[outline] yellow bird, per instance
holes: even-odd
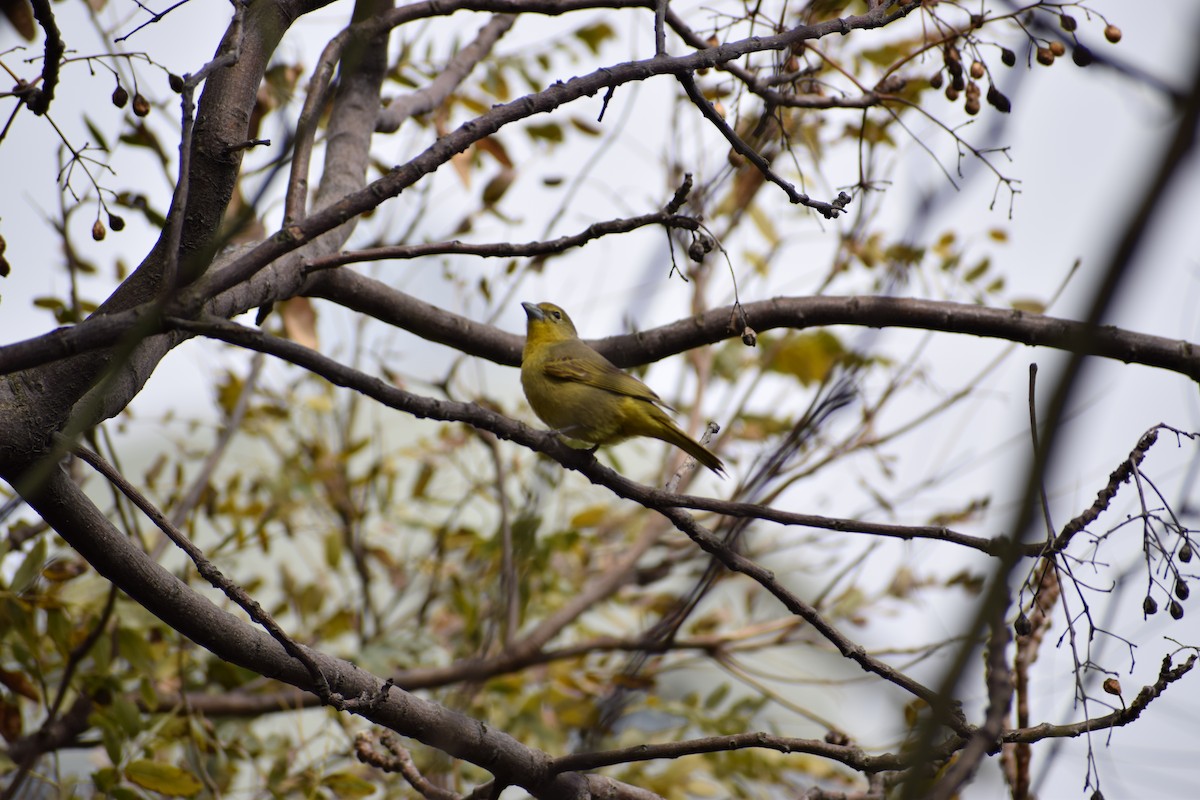
[[[564,310],[551,303],[521,303],[527,315],[527,337],[522,356],[521,381],[525,395],[538,417],[557,432],[569,438],[599,446],[618,443],[635,436],[649,436],[679,447],[718,475],[724,475],[724,464],[715,454],[683,432],[660,407],[670,408],[644,383],[618,368],[597,351],[579,339],[574,325]]]

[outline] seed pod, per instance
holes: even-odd
[[[945,62],[946,69],[951,78],[952,81],[961,81],[963,76],[963,70],[960,63],[952,61]]]
[[[1062,42],[1057,40],[1052,42],[1048,45],[1050,50],[1054,55],[1056,57],[1061,57],[1066,53],[1065,46]]]
[[[1121,696],[1121,687],[1119,681],[1115,678],[1110,677],[1105,679],[1102,685],[1103,690],[1107,693],[1117,696]]]
[[[122,85],[117,85],[113,92],[111,99],[114,105],[119,108],[123,108],[128,101],[129,95],[126,89]]]
[[[1014,631],[1021,636],[1028,636],[1032,630],[1032,625],[1024,612],[1021,612],[1016,619],[1014,623]]]
[[[1188,586],[1182,578],[1176,580],[1174,589],[1175,595],[1181,600],[1187,600],[1190,595],[1190,591]]]
[[[935,73],[929,78],[930,87],[936,90],[941,88],[944,82],[944,77],[941,71]]]
[[[1016,57],[1015,52],[1007,48],[1003,48],[1001,51],[1001,59],[1004,65],[1008,67],[1013,67],[1016,62]]]
[[[1178,551],[1178,557],[1181,562],[1187,563],[1191,561],[1193,556],[1193,552],[1190,543],[1185,541],[1180,547]]]
[[[1002,113],[1009,113],[1011,110],[1011,103],[1009,99],[992,85],[990,85],[986,96],[988,103]]]
[[[125,220],[120,216],[109,212],[108,221],[109,226],[114,232],[118,232],[124,229],[125,225]]]
[[[181,93],[184,88],[184,81],[182,77],[171,72],[168,77],[170,89],[177,93]]]
[[[985,75],[986,71],[985,65],[979,61],[973,61],[970,67],[970,74],[972,78],[976,80],[980,79]]]
[[[947,86],[944,93],[947,100],[954,102],[958,99],[959,95],[959,91],[952,84],[951,86]]]
[[[966,113],[973,116],[979,113],[981,109],[981,104],[979,99],[976,95],[968,98],[965,102],[964,107]]]
[[[1111,43],[1116,44],[1122,39],[1122,32],[1120,28],[1109,23],[1104,30],[1105,38]]]
[[[148,115],[150,111],[150,104],[142,94],[138,93],[134,95],[132,106],[133,113],[139,117],[144,117]]]
[[[1143,602],[1143,608],[1144,614],[1148,616],[1156,613],[1158,609],[1157,604],[1153,597],[1147,595]]]
[[[1062,14],[1060,17],[1060,25],[1063,30],[1069,32],[1075,31],[1077,27],[1077,21],[1072,17],[1066,14]]]
[[[1077,44],[1073,49],[1072,54],[1072,58],[1075,64],[1080,67],[1085,67],[1093,63],[1094,58],[1089,48],[1081,44]]]
[[[1184,610],[1182,606],[1178,601],[1172,600],[1169,606],[1169,612],[1173,619],[1178,620],[1184,616]]]
[[[1036,59],[1039,63],[1048,66],[1052,65],[1054,63],[1055,57],[1052,51],[1046,47],[1039,47],[1037,50]]]
[[[92,237],[95,241],[102,241],[106,235],[106,228],[101,220],[97,219],[93,224],[91,233]]]

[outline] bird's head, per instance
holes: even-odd
[[[535,304],[523,302],[522,306],[527,316],[527,338],[531,340],[551,342],[577,338],[577,332],[569,316],[559,306],[546,302]]]

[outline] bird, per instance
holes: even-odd
[[[522,302],[527,318],[527,334],[521,360],[521,383],[528,402],[539,418],[556,432],[568,438],[594,445],[593,451],[601,445],[615,444],[637,436],[653,437],[680,448],[719,476],[725,475],[723,461],[710,450],[684,433],[662,409],[670,407],[652,390],[637,378],[619,369],[604,356],[579,338],[573,322],[562,308],[549,302],[534,303]]]

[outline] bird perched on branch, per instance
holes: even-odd
[[[724,475],[724,464],[714,453],[682,431],[661,408],[671,408],[641,381],[618,368],[596,350],[579,339],[574,325],[564,310],[551,303],[521,303],[527,315],[527,337],[522,356],[521,383],[530,405],[541,420],[563,436],[598,446],[614,444],[636,436],[649,436],[679,447],[718,475]]]

